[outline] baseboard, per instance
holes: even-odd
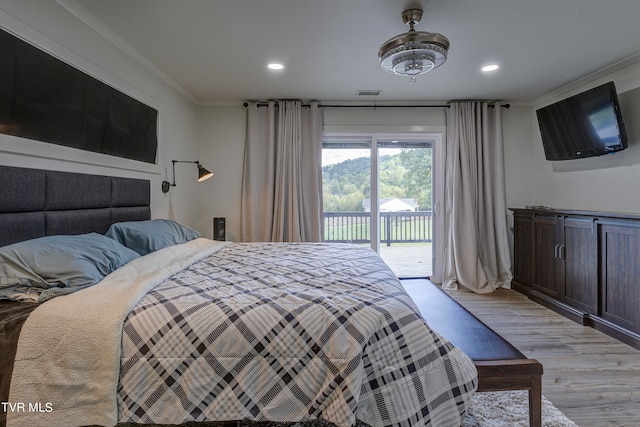
[[[513,281],[512,279],[511,285],[512,289],[513,289],[521,293],[526,295],[530,292],[532,288],[529,286],[521,283],[514,279]]]
[[[586,313],[553,298],[537,290],[533,290],[527,293],[528,298],[549,309],[568,318],[573,321],[584,326],[591,326],[592,322],[587,313]]]
[[[634,332],[619,326],[600,317],[596,316],[590,316],[591,324],[592,327],[614,338],[639,350],[640,350],[640,335]]]

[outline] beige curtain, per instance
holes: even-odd
[[[272,241],[276,242],[321,241],[322,234],[322,189],[321,166],[322,138],[322,114],[317,102],[303,107],[300,101],[269,102],[267,106],[249,102],[247,116],[247,129],[242,188],[242,229],[243,241]]]
[[[506,207],[501,116],[501,106],[497,103],[491,104],[484,102],[457,102],[450,104],[446,112],[447,132],[446,141],[445,190],[445,227],[443,287],[447,289],[456,289],[459,284],[477,293],[489,293],[500,287],[510,287],[512,277],[508,240],[507,211]]]

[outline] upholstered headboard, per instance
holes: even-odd
[[[80,234],[92,232],[105,233],[111,224],[117,222],[150,219],[150,180],[104,176],[34,169],[0,166],[0,246],[47,235],[66,234]]]

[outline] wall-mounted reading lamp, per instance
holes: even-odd
[[[198,176],[197,181],[200,182],[204,181],[212,177],[214,174],[205,168],[197,161],[182,161],[172,160],[173,172],[173,182],[171,183],[167,181],[162,181],[162,189],[163,193],[167,193],[172,186],[176,186],[175,179],[175,163],[193,163],[197,165],[198,171]]]

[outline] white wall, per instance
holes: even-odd
[[[241,209],[241,192],[246,126],[246,110],[242,105],[222,107],[201,107],[198,115],[200,150],[201,157],[207,159],[206,167],[214,173],[214,177],[204,182],[199,184],[199,201],[198,224],[200,230],[206,230],[205,236],[209,237],[213,236],[213,217],[226,217],[226,239],[232,241],[240,241],[241,237],[240,215]]]
[[[532,191],[530,157],[531,159],[531,140],[530,136],[531,122],[531,107],[516,106],[503,110],[503,134],[506,201],[509,208],[520,207],[531,203],[531,195]]]
[[[161,192],[161,181],[167,179],[166,172],[171,170],[171,159],[195,160],[198,154],[197,109],[194,104],[145,67],[136,59],[117,47],[64,7],[65,1],[13,0],[0,0],[0,27],[5,30],[27,41],[104,82],[158,110],[159,132],[157,164],[154,165],[0,134],[0,164],[4,165],[151,179],[151,200],[153,217],[172,218],[191,226],[196,226],[196,168],[185,164],[178,168],[177,186],[167,196]],[[206,166],[208,158],[199,158]]]
[[[574,87],[570,90],[547,97],[544,102],[537,103],[531,110],[531,166],[531,198],[527,203],[572,209],[640,213],[640,134],[640,64],[635,64],[618,71],[603,75],[589,82]],[[552,162],[545,160],[540,134],[535,116],[535,109],[612,80],[615,82],[629,139],[629,149],[615,154],[586,159]]]
[[[369,108],[329,108],[323,109],[325,131],[350,131],[383,132],[401,131],[406,132],[427,132],[435,127],[446,125],[444,108]]]

